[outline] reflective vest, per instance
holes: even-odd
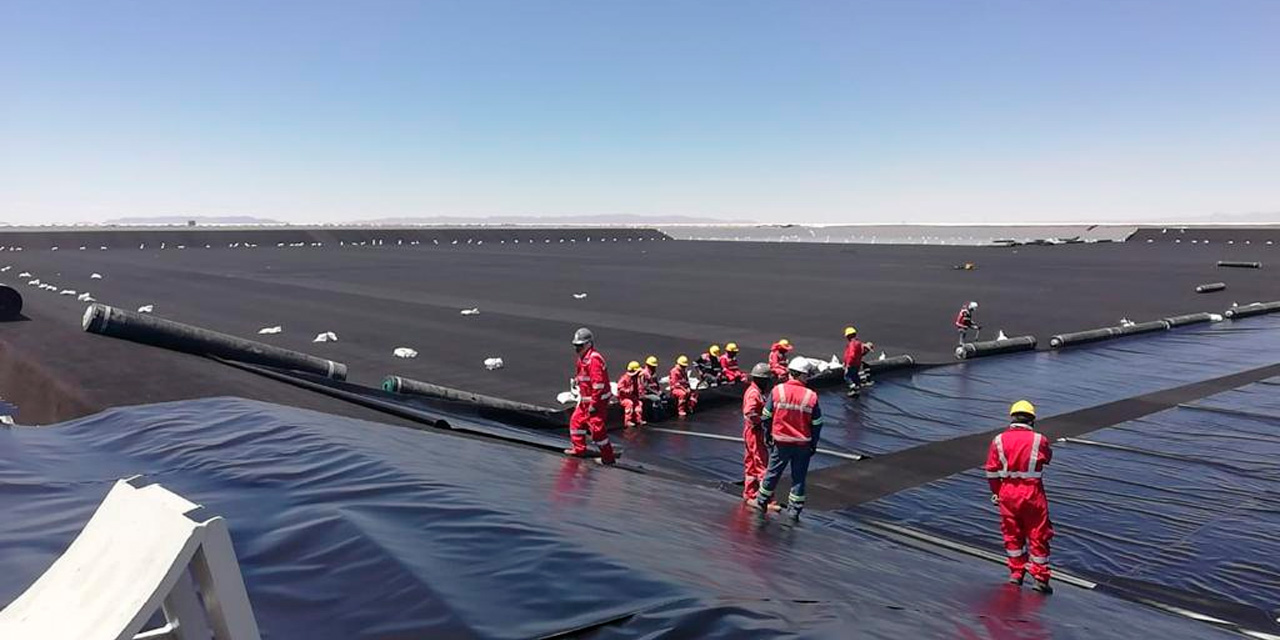
[[[812,440],[813,427],[821,425],[820,416],[815,416],[818,399],[817,393],[797,380],[789,380],[784,383],[775,386],[771,393],[771,407],[767,408],[765,418],[771,418],[773,439],[780,444],[807,444]]]
[[[580,401],[606,402],[611,397],[611,393],[605,358],[593,347],[588,347],[577,361],[576,378]]]
[[[870,350],[866,348],[866,344],[855,338],[849,341],[846,347],[845,356],[845,366],[849,369],[856,369],[861,366],[864,357]]]
[[[1014,423],[1009,428],[992,439],[985,471],[987,478],[1003,482],[1014,481],[1040,484],[1045,466],[1051,461],[1052,453],[1049,440],[1026,424]]]
[[[955,327],[959,329],[970,328],[973,326],[972,315],[971,311],[966,307],[960,310],[955,320]]]

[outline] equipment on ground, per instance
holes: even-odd
[[[0,285],[0,320],[10,320],[19,318],[23,307],[23,299],[20,293],[16,290],[6,285]]]
[[[1262,264],[1261,262],[1252,261],[1217,261],[1217,267],[1238,268],[1248,268],[1257,269],[1261,268]]]
[[[1204,293],[1220,291],[1226,289],[1226,284],[1221,282],[1211,283],[1199,285],[1194,289],[1198,293]]]
[[[955,355],[957,359],[969,359],[991,355],[1021,351],[1034,350],[1038,340],[1033,336],[1029,335],[1000,340],[964,343],[956,348]]]
[[[1267,303],[1257,302],[1228,309],[1224,313],[1225,317],[1231,319],[1241,318],[1271,313],[1280,311],[1280,301],[1266,302]]]
[[[813,372],[814,368],[813,364],[806,358],[793,358],[788,365],[788,369],[789,371],[805,375],[809,375]]]

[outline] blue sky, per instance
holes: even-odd
[[[1173,219],[1223,212],[1280,211],[1280,2],[1273,0],[888,0],[870,2],[523,0],[389,1],[1,0],[0,10],[0,222],[71,222],[140,215],[255,215],[300,222],[330,222],[387,216],[589,214],[691,215],[784,222],[1008,222]]]

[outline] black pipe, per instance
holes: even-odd
[[[1280,301],[1275,302],[1259,303],[1254,303],[1229,309],[1223,313],[1228,318],[1235,319],[1265,314],[1280,311]]]
[[[1036,347],[1037,341],[1034,336],[1022,336],[1001,340],[966,343],[957,347],[955,353],[957,359],[967,359],[1005,353],[1032,350]]]
[[[1212,322],[1214,314],[1205,312],[1168,317],[1162,319],[1169,324],[1170,328],[1178,327],[1193,324]]]
[[[1194,290],[1198,293],[1203,293],[1220,291],[1226,289],[1226,284],[1221,282],[1213,283],[1198,285]]]
[[[468,403],[483,407],[510,411],[527,412],[546,414],[559,414],[562,410],[508,400],[492,396],[474,393],[398,376],[391,375],[384,378],[382,388],[387,392],[422,396],[436,399]]]
[[[1053,335],[1050,339],[1050,347],[1055,349],[1071,345],[1084,344],[1109,339],[1116,336],[1118,329],[1113,327],[1104,328]]]
[[[1218,261],[1216,266],[1221,267],[1246,268],[1258,269],[1262,266],[1261,262],[1237,261]]]
[[[877,360],[870,360],[866,361],[867,368],[872,372],[888,371],[890,370],[914,366],[915,362],[914,358],[910,355],[901,355]]]
[[[16,319],[20,316],[23,306],[23,299],[20,293],[16,290],[6,285],[0,285],[0,320],[9,320]]]
[[[210,356],[246,363],[307,372],[337,380],[346,380],[347,368],[345,364],[173,321],[150,315],[135,313],[94,302],[86,309],[83,319],[84,331],[197,355]]]
[[[1155,320],[1146,322],[1130,324],[1116,328],[1117,331],[1116,336],[1125,336],[1151,332],[1168,330],[1169,324],[1163,320]]]

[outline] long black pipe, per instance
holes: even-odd
[[[1154,320],[1149,322],[1136,323],[1123,326],[1117,328],[1117,336],[1123,336],[1167,330],[1170,324],[1163,320]]]
[[[1115,337],[1117,334],[1117,328],[1112,327],[1102,328],[1054,335],[1050,339],[1050,347],[1055,349],[1071,345],[1083,344],[1105,340]]]
[[[1167,317],[1162,319],[1169,324],[1170,328],[1213,321],[1214,315],[1205,311],[1200,313],[1189,314]]]
[[[965,343],[955,349],[956,359],[969,359],[977,357],[1029,350],[1034,350],[1037,343],[1036,337],[1030,335],[999,340]]]
[[[492,396],[474,393],[394,375],[384,377],[382,385],[383,390],[393,393],[415,395],[444,400],[465,402],[479,406],[503,410],[551,414],[561,413],[561,410],[508,400]]]
[[[9,320],[16,319],[20,316],[23,306],[23,299],[20,293],[16,290],[6,285],[0,285],[0,320]]]
[[[211,356],[239,362],[307,372],[337,380],[346,380],[347,368],[345,364],[173,321],[150,315],[136,313],[94,302],[86,309],[83,319],[84,331],[198,355]]]
[[[1217,267],[1247,268],[1258,269],[1262,266],[1261,262],[1237,261],[1217,261]]]
[[[866,361],[866,365],[869,370],[873,372],[887,371],[902,368],[914,366],[915,362],[914,358],[910,355],[901,355],[878,360],[870,360]]]
[[[1204,293],[1220,291],[1226,289],[1226,284],[1221,282],[1211,283],[1199,285],[1194,289],[1198,293]]]
[[[1280,311],[1280,300],[1275,302],[1259,303],[1254,303],[1229,309],[1223,313],[1228,318],[1235,319],[1265,314]]]

